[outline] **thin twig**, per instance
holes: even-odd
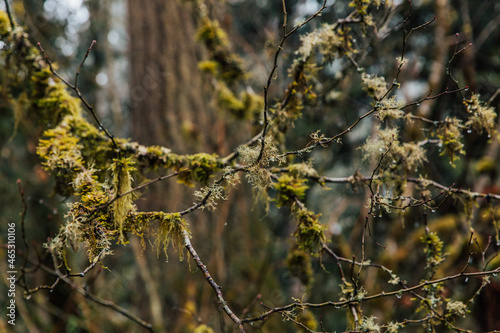
[[[201,260],[197,253],[193,247],[190,241],[190,237],[187,231],[183,230],[184,242],[185,246],[193,258],[196,264],[203,273],[206,279],[210,285],[214,290],[217,296],[218,303],[230,318],[236,323],[239,328],[240,332],[245,332],[242,321],[238,318],[228,306],[222,295],[221,288],[214,280],[210,274],[208,270]]]
[[[273,65],[268,77],[266,86],[264,88],[264,109],[263,114],[264,122],[262,132],[260,139],[261,147],[258,157],[252,165],[257,165],[262,158],[264,153],[265,145],[265,137],[266,137],[269,124],[269,99],[268,95],[270,86],[275,74],[276,70],[278,67],[278,62],[279,56],[282,50],[286,39],[296,32],[298,28],[302,27],[302,26],[310,21],[314,18],[321,14],[321,13],[326,7],[326,0],[324,0],[322,5],[317,12],[312,15],[302,24],[297,26],[287,33],[287,13],[285,0],[282,0],[283,14],[284,19],[283,22],[283,34],[276,51],[274,56]]]
[[[314,308],[331,307],[329,306],[341,307],[349,304],[353,304],[365,301],[368,301],[384,297],[394,296],[420,289],[427,286],[441,283],[465,277],[474,277],[494,275],[500,273],[500,267],[492,270],[466,273],[460,273],[429,281],[425,281],[411,287],[403,288],[390,292],[383,292],[373,295],[353,300],[352,299],[335,302],[336,301],[328,301],[321,303],[295,302],[281,307],[274,308],[256,317],[242,319],[242,323],[246,323],[260,321],[275,313],[289,310],[295,308],[300,308],[307,307]]]
[[[26,240],[25,224],[25,220],[28,206],[24,195],[25,195],[24,188],[23,190],[21,179],[18,179],[17,182],[23,208],[23,209],[21,213],[21,237],[23,241],[26,250],[26,254],[28,257],[29,253],[29,247]],[[27,288],[26,273],[26,269],[27,261],[25,257],[21,268],[21,272],[22,272],[21,278],[23,283],[23,286],[26,290]]]

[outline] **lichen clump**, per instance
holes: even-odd
[[[391,128],[379,129],[377,130],[378,138],[374,139],[368,138],[365,143],[361,148],[365,160],[380,161],[380,171],[389,170],[391,171],[400,170],[406,173],[414,170],[427,161],[425,148],[413,142],[401,142],[399,138],[399,132],[397,128],[393,127]],[[381,159],[382,155],[385,158]]]
[[[313,53],[317,52],[322,55],[325,62],[330,62],[344,54],[354,52],[351,48],[352,44],[351,37],[344,31],[348,31],[337,27],[336,25],[324,24],[319,28],[307,34],[300,37],[302,44],[296,52],[301,58],[304,61],[308,59]]]
[[[481,134],[485,130],[490,137],[496,130],[496,119],[497,115],[493,107],[485,106],[477,94],[473,94],[469,100],[464,101],[467,107],[467,111],[471,114],[469,118],[465,125],[466,126],[473,129]]]
[[[450,160],[450,164],[455,168],[455,162],[458,158],[457,154],[466,154],[463,148],[462,137],[460,130],[461,127],[463,127],[461,120],[453,117],[447,117],[444,121],[439,127],[436,134],[440,141],[439,146],[441,147],[441,151],[440,155],[447,155]]]

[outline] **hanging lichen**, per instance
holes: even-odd
[[[115,225],[119,227],[119,234],[120,232],[119,241],[122,243],[126,243],[125,237],[123,231],[125,220],[128,214],[136,209],[133,203],[133,198],[131,193],[132,187],[132,180],[131,172],[135,171],[134,164],[130,158],[125,158],[123,159],[115,159],[110,169],[112,170],[114,192],[117,197],[112,206]]]

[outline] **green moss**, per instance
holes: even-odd
[[[316,255],[326,240],[326,238],[324,234],[324,230],[326,230],[326,226],[322,225],[318,220],[319,216],[308,210],[307,209],[295,208],[292,213],[297,217],[298,221],[298,225],[296,230],[294,233],[298,247],[301,250],[308,251]]]
[[[225,110],[239,119],[255,119],[262,111],[264,107],[264,102],[262,97],[252,92],[244,91],[238,98],[225,84],[221,83],[218,90],[217,101],[218,106]]]
[[[435,271],[437,266],[444,260],[443,249],[443,243],[439,237],[436,233],[431,232],[421,237],[421,242],[425,244],[424,252],[426,255],[427,267],[431,269],[432,275]]]
[[[495,172],[497,164],[495,160],[488,156],[484,156],[478,161],[474,164],[474,171],[478,174],[487,173],[491,173]]]
[[[0,35],[3,36],[4,36],[10,33],[11,31],[11,26],[10,21],[8,15],[5,11],[0,11]]]
[[[217,102],[219,106],[229,111],[235,115],[239,118],[243,118],[245,106],[242,100],[238,99],[230,89],[225,85],[221,85],[218,91]]]
[[[184,172],[178,176],[178,182],[190,185],[194,182],[198,182],[204,184],[206,184],[212,175],[224,167],[223,163],[218,159],[217,155],[213,154],[200,153],[198,154],[181,156],[177,155],[174,164],[175,167],[178,171],[182,168],[190,168],[190,172]]]
[[[214,20],[212,20],[205,18],[202,23],[197,32],[196,37],[199,40],[203,41],[208,44],[213,45],[224,47],[228,47],[228,42],[226,33],[221,29],[218,22]]]
[[[41,98],[43,98],[46,93],[49,82],[53,82],[53,75],[48,67],[45,67],[33,73],[30,78],[33,88],[31,98],[35,101]]]
[[[220,27],[217,21],[204,18],[197,32],[197,39],[203,42],[209,51],[210,63],[205,62],[205,69],[210,68],[213,70],[217,70],[215,76],[226,83],[232,83],[245,77],[245,74],[242,68],[242,60],[237,55],[230,51],[229,43],[225,32]]]
[[[80,197],[80,201],[77,201],[69,205],[69,209],[66,217],[67,221],[61,228],[57,236],[50,242],[46,246],[63,258],[67,248],[78,249],[81,243],[87,250],[87,255],[91,261],[99,255],[111,254],[110,248],[112,240],[117,232],[113,229],[110,208],[106,204],[110,199],[111,193],[106,185],[98,181],[95,175],[95,169],[90,168],[76,174],[72,183],[75,194]]]
[[[310,255],[303,251],[298,249],[295,249],[288,254],[286,261],[287,266],[289,269],[292,276],[299,278],[302,283],[306,286],[311,286],[313,279],[313,273]]]
[[[306,184],[307,180],[300,178],[295,177],[289,174],[283,174],[273,185],[277,192],[275,202],[276,200],[276,206],[279,208],[283,206],[291,206],[296,199],[301,200],[305,197],[305,191],[309,188]]]
[[[48,122],[48,126],[59,123],[65,116],[70,115],[75,116],[81,114],[80,101],[76,98],[71,96],[66,89],[65,85],[62,83],[57,83],[48,86],[43,97],[35,101],[36,108],[40,113],[42,120]]]
[[[218,70],[218,63],[214,61],[210,60],[205,60],[207,61],[201,61],[198,65],[198,67],[201,71],[209,73],[215,76],[217,74]]]
[[[84,169],[83,164],[83,160],[81,154],[82,145],[80,143],[80,139],[71,133],[70,128],[66,122],[62,122],[60,125],[53,129],[48,129],[43,133],[43,137],[39,142],[37,149],[37,153],[41,159],[44,168],[54,174],[56,179],[56,192],[64,196],[69,196],[72,192],[71,184],[76,174]]]

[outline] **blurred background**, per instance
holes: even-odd
[[[261,0],[201,1],[80,0],[12,1],[12,11],[18,23],[25,27],[33,44],[40,43],[65,77],[72,78],[92,40],[97,41],[83,67],[79,86],[111,133],[148,145],[162,145],[179,154],[204,152],[227,156],[260,131],[258,116],[237,116],[220,106],[215,78],[198,68],[200,62],[207,59],[210,49],[196,38],[202,10],[225,31],[233,50],[241,59],[246,76],[231,88],[262,94],[281,35],[283,16],[281,1]],[[299,277],[286,266],[296,223],[286,208],[269,207],[255,199],[245,179],[215,211],[201,211],[187,217],[193,232],[193,244],[237,315],[256,316],[266,310],[258,302],[274,307],[291,303],[293,297],[313,302],[339,299],[341,281],[331,257],[312,258],[313,280]],[[492,0],[422,0],[413,2],[408,27],[418,26],[437,17],[432,24],[415,32],[406,43],[407,63],[399,78],[398,97],[412,102],[428,94],[456,88],[446,71],[455,48],[473,44],[453,60],[452,72],[458,82],[497,108],[500,99],[496,94],[500,86],[500,2]],[[189,257],[180,262],[172,252],[167,260],[148,245],[143,252],[137,239],[132,237],[129,245],[114,245],[115,255],[105,258],[106,268],[97,268],[78,283],[87,283],[88,290],[123,307],[152,324],[160,332],[192,332],[203,323],[217,332],[233,332],[233,325],[219,309],[213,292]],[[72,199],[53,195],[53,179],[41,168],[35,150],[42,128],[32,117],[21,117],[17,123],[13,114],[20,112],[4,101],[0,105],[0,231],[4,240],[7,222],[20,223],[22,204],[16,180],[21,179],[27,202],[25,225],[30,254],[49,267],[52,262],[42,246],[62,226],[67,205]],[[371,108],[372,99],[361,89],[361,77],[348,59],[341,58],[319,65],[315,75],[307,79],[315,98],[303,99],[302,116],[282,132],[282,149],[294,150],[306,146],[317,129],[331,136],[342,131]],[[26,301],[18,288],[18,332],[141,332],[145,330],[119,314],[87,300],[61,283],[53,292],[39,291]],[[311,183],[305,201],[326,226],[331,248],[346,259],[359,254],[368,196],[367,189],[343,183],[326,187]],[[428,149],[428,162],[414,174],[427,175],[442,185],[460,187],[486,193],[500,193],[497,137],[464,132],[465,153],[452,169],[437,146]],[[423,213],[417,209],[403,214],[383,214],[372,224],[373,239],[387,246],[385,250],[370,239],[365,247],[371,261],[388,266],[411,286],[426,277],[415,273],[415,268],[425,266],[418,238],[423,235]],[[483,246],[495,232],[496,203],[478,201],[477,205],[450,199],[428,217],[429,225],[442,236],[448,256],[441,269],[443,274],[458,274],[466,263],[471,224]],[[389,83],[397,70],[396,58],[402,54],[403,21],[408,13],[408,2],[394,1],[373,11],[379,31],[354,31],[357,63],[369,73],[384,75]],[[312,161],[321,176],[348,177],[358,171],[369,177],[375,161],[363,161],[359,148],[375,131],[377,121],[374,117],[363,122],[341,142],[294,161]],[[324,13],[287,40],[269,93],[272,104],[281,99],[290,82],[289,71],[301,42],[299,37],[324,23],[333,23],[353,11],[346,1],[329,1]],[[169,182],[161,182],[143,192],[136,202],[140,210],[176,212],[192,205],[194,189]],[[499,330],[500,281],[495,277],[470,307],[471,315],[456,322],[473,331]],[[363,304],[363,310],[378,317],[382,323],[419,317],[410,295],[399,298],[385,298]],[[412,113],[434,119],[464,113],[461,99],[451,94],[412,107]],[[312,311],[327,331],[344,331],[347,324],[346,309],[323,308]],[[290,26],[302,21],[322,6],[317,0],[286,1]],[[452,298],[466,300],[471,298],[482,283],[480,279],[449,281],[446,288]],[[255,323],[255,332],[288,332],[300,329],[277,314],[263,323]],[[394,288],[382,279],[380,270],[368,268],[363,274],[364,287],[373,293]],[[53,284],[54,278],[33,266],[27,281],[30,287]],[[75,273],[89,266],[83,249],[68,255]],[[413,126],[401,125],[401,141],[415,140],[421,132]],[[481,269],[481,253],[477,253],[473,267]],[[486,255],[499,251],[494,239]],[[1,317],[0,331],[10,329]],[[6,271],[3,250],[0,270]],[[6,284],[0,283],[0,294],[5,295]],[[409,327],[408,331],[419,332],[421,327]]]

